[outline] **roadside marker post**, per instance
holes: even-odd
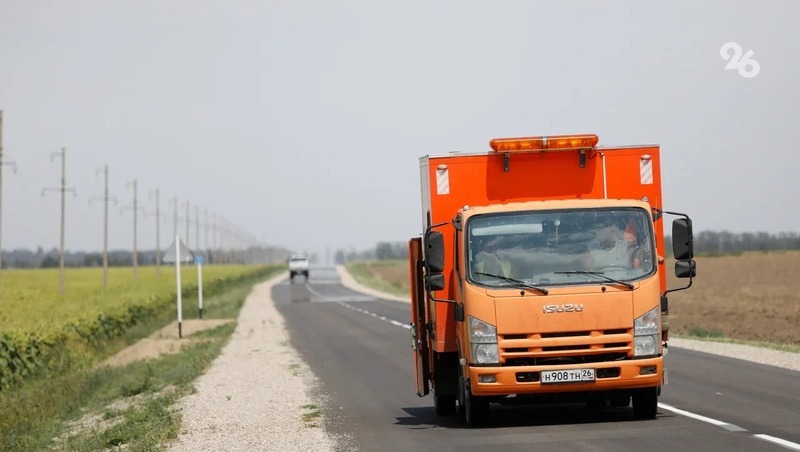
[[[175,240],[175,268],[176,272],[177,306],[178,333],[180,338],[182,338],[182,299],[181,286],[180,241],[179,235],[176,235]]]
[[[185,262],[190,263],[195,260],[193,253],[180,241],[180,236],[176,234],[174,243],[169,246],[163,256],[161,261],[166,264],[174,262],[176,275],[176,289],[177,309],[178,331],[179,338],[182,338],[182,295],[181,272],[181,264]],[[174,249],[174,253],[170,251]]]
[[[203,293],[202,270],[202,265],[204,262],[204,257],[200,256],[195,257],[195,262],[197,266],[198,284],[198,303],[199,319],[202,319],[203,309]]]

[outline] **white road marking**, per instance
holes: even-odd
[[[775,444],[779,445],[791,450],[800,451],[800,444],[792,442],[764,434],[754,434],[755,437]]]
[[[658,403],[658,406],[663,409],[688,417],[704,422],[721,427],[731,426],[732,424],[707,417],[679,409],[670,405],[662,403]]]
[[[370,316],[387,322],[393,325],[401,327],[406,329],[410,329],[410,324],[405,324],[392,319],[390,319],[384,316],[380,316],[367,310],[355,307],[348,304],[344,302],[337,302],[341,305],[347,308]]]
[[[311,285],[306,282],[305,285],[307,289],[311,294],[321,298],[323,297],[322,295],[311,287]]]
[[[664,403],[658,403],[659,408],[687,417],[717,426],[731,432],[747,432],[747,430],[737,425],[729,423],[683,410]],[[364,309],[354,307],[344,302],[336,302],[347,308],[387,322],[393,325],[401,327],[406,329],[410,329],[412,325],[399,322],[376,314]],[[800,451],[800,444],[785,440],[765,434],[753,434],[752,436],[781,446],[794,451]]]
[[[745,432],[747,430],[734,424],[732,424],[676,408],[670,405],[662,403],[658,403],[658,406],[663,409],[691,418],[714,425],[721,427],[729,431],[736,432]],[[752,436],[781,446],[791,450],[800,451],[800,444],[779,438],[764,434],[753,434]]]

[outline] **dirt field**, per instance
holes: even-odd
[[[670,293],[670,332],[674,334],[722,337],[737,339],[800,345],[800,252],[751,253],[738,256],[710,257],[697,258],[698,276],[689,290]],[[392,264],[369,265],[369,270],[388,283],[402,284],[406,291],[408,287],[407,265],[406,261],[392,261]],[[671,288],[683,285],[685,281],[669,278]],[[668,274],[672,274],[673,262],[667,261]]]
[[[122,366],[138,360],[144,360],[158,357],[164,354],[179,352],[183,347],[197,343],[198,340],[192,337],[193,334],[225,324],[234,322],[234,319],[190,319],[182,322],[181,338],[178,334],[177,321],[157,331],[149,337],[141,340],[124,349],[115,355],[102,362],[101,365]]]
[[[670,294],[670,332],[682,334],[707,334],[732,338],[800,345],[800,252],[746,253],[740,256],[708,257],[697,259],[698,276],[690,289]],[[678,280],[670,279],[670,288],[679,285]]]

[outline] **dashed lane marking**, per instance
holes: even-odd
[[[779,438],[764,434],[754,434],[755,437],[778,445],[782,446],[788,449],[796,451],[800,451],[800,444],[785,440]]]
[[[663,409],[691,418],[714,425],[721,427],[729,431],[748,431],[745,429],[735,425],[704,416],[680,409],[664,403],[658,403],[658,406]]]
[[[401,327],[406,329],[410,329],[410,324],[405,324],[392,319],[386,318],[388,317],[378,315],[367,310],[359,308],[352,306],[347,303],[343,302],[339,302],[337,303],[347,308],[370,316],[387,322],[393,325]]]

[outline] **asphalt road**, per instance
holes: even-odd
[[[515,407],[494,406],[490,427],[477,429],[466,428],[457,417],[441,418],[434,413],[432,396],[417,397],[414,387],[413,362],[408,325],[410,317],[408,304],[357,293],[342,286],[334,268],[312,268],[309,282],[297,277],[293,285],[287,281],[273,287],[273,300],[286,321],[292,343],[320,380],[319,401],[329,422],[328,431],[341,438],[342,450],[383,451],[477,451],[584,450],[599,451],[640,450],[655,451],[692,450],[705,451],[800,450],[800,372],[675,348],[668,353],[669,384],[663,388],[657,419],[635,422],[630,408],[593,410],[582,405]]]

